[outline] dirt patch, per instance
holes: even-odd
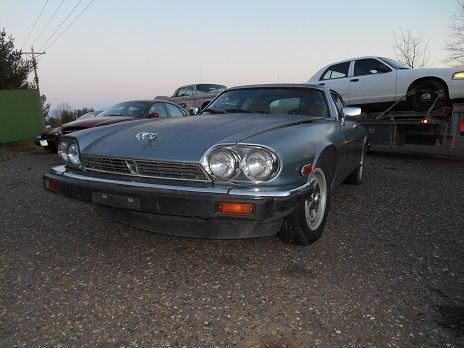
[[[22,154],[30,154],[36,152],[43,151],[42,149],[35,145],[33,141],[23,141],[21,142],[17,142],[0,144],[0,162],[5,162],[10,160]]]

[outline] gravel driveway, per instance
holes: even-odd
[[[365,182],[360,186],[341,185],[333,194],[326,232],[317,243],[308,247],[296,247],[283,243],[276,237],[232,241],[186,239],[155,234],[117,224],[96,215],[91,204],[73,200],[45,191],[42,187],[42,174],[58,161],[56,154],[23,155],[0,165],[0,346],[188,346],[294,347],[309,346],[464,346],[464,161],[373,153],[367,157]]]

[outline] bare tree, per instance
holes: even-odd
[[[453,22],[450,27],[451,31],[450,40],[447,42],[446,47],[447,52],[448,52],[446,61],[454,65],[464,66],[464,0],[458,0],[458,10]]]
[[[398,60],[402,63],[412,68],[422,68],[428,65],[430,58],[428,47],[428,43],[425,41],[423,32],[418,31],[414,32],[409,28],[407,29],[400,29],[398,34],[394,33],[394,41],[393,50]]]

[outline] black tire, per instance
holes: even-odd
[[[448,101],[447,89],[445,84],[437,80],[430,79],[421,81],[413,85],[410,89],[416,91],[416,93],[410,96],[408,99],[409,106],[416,111],[427,111],[433,104],[438,96],[441,95],[442,96],[435,105],[435,109],[442,107],[447,105]]]
[[[355,170],[351,173],[347,177],[344,182],[347,184],[354,185],[360,185],[362,181],[363,172],[365,155],[366,154],[367,146],[364,146],[359,163]]]
[[[315,181],[314,190],[311,195],[300,201],[298,201],[295,210],[288,216],[283,219],[282,227],[278,234],[279,238],[284,241],[292,244],[301,245],[308,245],[313,243],[320,238],[326,223],[329,208],[330,194],[331,172],[322,166],[317,165],[314,170],[312,176]]]

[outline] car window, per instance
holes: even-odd
[[[194,92],[194,87],[196,86],[187,86],[179,88],[176,96],[179,97],[188,96],[192,96]]]
[[[151,114],[156,113],[160,116],[157,117],[165,118],[169,117],[168,116],[167,112],[164,106],[164,103],[156,103],[151,106],[151,107],[148,114],[152,117]]]
[[[347,77],[350,65],[350,61],[349,61],[330,66],[322,75],[321,80],[326,80],[342,78]]]
[[[251,88],[232,90],[226,91],[213,101],[203,113],[206,114],[213,114],[236,113],[245,115],[252,114],[279,114],[302,115],[320,117],[328,117],[330,116],[324,92],[318,89],[302,88]]]
[[[343,100],[340,95],[336,94],[338,93],[331,92],[331,95],[336,106],[338,112],[340,116],[341,114],[341,112],[342,108],[346,106]]]
[[[178,107],[172,104],[166,103],[164,103],[164,104],[168,110],[170,117],[182,117],[185,115],[182,110]]]
[[[114,116],[122,116],[141,117],[145,115],[145,113],[149,106],[149,102],[137,101],[132,102],[126,102],[114,105],[108,109],[97,115],[97,117]]]
[[[354,76],[377,74],[389,72],[392,70],[386,66],[386,65],[379,61],[378,60],[369,58],[370,59],[363,59],[357,60],[355,61],[354,72]]]
[[[196,88],[196,94],[202,94],[219,93],[225,90],[227,86],[212,84],[198,84]]]

